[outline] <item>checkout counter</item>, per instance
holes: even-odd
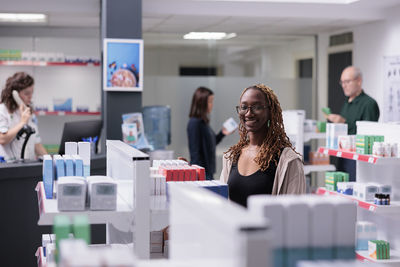
[[[0,196],[1,200],[0,209],[1,213],[0,226],[1,257],[0,262],[0,266],[37,266],[35,254],[38,247],[41,246],[42,234],[52,233],[52,226],[38,226],[39,213],[37,196],[35,189],[38,182],[42,180],[42,162],[35,162],[33,163],[0,163]],[[92,156],[91,161],[91,175],[106,175],[106,154]],[[106,229],[105,225],[92,225],[92,244],[104,244],[106,241]]]

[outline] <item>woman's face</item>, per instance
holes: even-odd
[[[266,131],[267,127],[267,123],[270,118],[270,113],[268,104],[265,97],[264,93],[259,90],[255,89],[248,89],[243,95],[240,101],[240,109],[239,116],[245,127],[248,132],[253,132],[253,133]]]
[[[210,114],[213,108],[214,95],[209,95],[207,99],[208,105],[207,111],[209,115]]]
[[[25,105],[30,105],[31,103],[32,98],[33,94],[33,86],[31,86],[19,91],[19,95],[22,100],[23,101]]]

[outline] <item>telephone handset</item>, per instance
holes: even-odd
[[[24,108],[25,110],[26,106],[25,103],[23,101],[20,97],[17,91],[15,90],[13,90],[12,93],[13,98],[17,104],[19,108],[22,105]]]
[[[22,146],[21,153],[21,159],[24,160],[24,157],[26,145],[31,135],[35,133],[35,131],[32,127],[27,124],[25,124],[19,131],[16,136],[16,138],[19,140],[25,133],[25,139]],[[27,107],[21,98],[16,90],[13,90],[12,93],[13,98],[19,107],[22,106],[25,108],[23,109],[27,108]]]

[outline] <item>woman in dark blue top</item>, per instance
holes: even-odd
[[[214,95],[210,89],[203,87],[199,87],[194,93],[192,100],[189,117],[190,117],[187,127],[187,132],[189,145],[190,159],[190,163],[204,167],[205,169],[207,179],[213,179],[213,174],[215,173],[216,165],[216,146],[222,139],[225,135],[230,134],[224,128],[216,135],[209,125],[209,115],[211,112],[213,107]]]

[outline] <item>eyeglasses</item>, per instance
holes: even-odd
[[[251,106],[241,105],[243,106],[236,106],[236,110],[239,115],[243,115],[247,113],[249,109],[250,109],[252,113],[257,114],[261,113],[264,109],[268,108],[268,106],[259,105]]]
[[[346,85],[353,81],[357,79],[356,77],[355,79],[351,79],[347,80],[339,81],[339,83],[341,86]]]

